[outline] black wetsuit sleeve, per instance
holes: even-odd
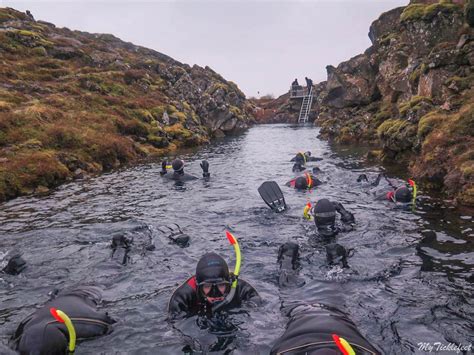
[[[324,158],[314,157],[306,157],[306,160],[309,161],[322,161],[323,159]]]
[[[168,312],[171,319],[179,318],[190,315],[195,313],[195,310],[197,306],[197,296],[195,291],[187,284],[188,280],[177,288],[172,295],[169,302],[168,307]]]
[[[312,185],[314,186],[318,186],[322,184],[322,181],[321,181],[317,178],[315,176],[311,175],[311,176],[313,183]]]
[[[344,223],[353,223],[355,220],[354,215],[350,212],[346,210],[342,204],[338,202],[335,202],[333,203],[336,210],[341,216],[341,221]]]
[[[252,303],[258,305],[262,304],[262,300],[258,293],[253,286],[244,280],[239,280],[238,294],[239,298],[242,303]]]

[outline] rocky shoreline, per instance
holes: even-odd
[[[349,144],[368,143],[377,147],[371,155],[388,164],[393,161],[407,163],[410,174],[424,182],[424,186],[444,191],[462,205],[474,206],[474,2],[429,1],[416,1],[407,6],[394,9],[383,14],[370,26],[369,35],[372,45],[366,51],[335,67],[327,66],[327,81],[317,84],[314,89],[316,93],[311,115],[312,120],[321,127],[322,137]],[[296,122],[300,103],[292,101],[286,93],[275,101],[262,104],[264,111],[273,113],[264,118],[262,122]]]
[[[0,159],[0,201],[35,192],[43,192],[66,181],[107,171],[147,157],[171,154],[179,148],[207,144],[212,138],[235,134],[247,128],[253,121],[253,106],[235,84],[225,79],[208,67],[191,66],[179,62],[159,52],[124,42],[110,34],[93,34],[56,27],[50,23],[35,20],[30,13],[23,13],[10,8],[0,8]]]

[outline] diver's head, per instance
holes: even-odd
[[[404,186],[397,188],[393,196],[394,202],[406,203],[410,203],[412,200],[412,193],[408,187],[407,186]]]
[[[320,228],[324,226],[334,226],[336,217],[336,211],[333,203],[326,199],[318,200],[313,209],[313,214],[316,226]]]
[[[304,176],[299,176],[301,177],[297,177],[295,181],[295,188],[300,190],[307,189],[308,187],[308,182],[306,177]]]
[[[174,172],[181,173],[183,172],[184,164],[184,162],[183,161],[179,159],[174,159],[172,163],[172,167],[174,171]]]
[[[197,265],[196,270],[196,279],[198,287],[198,294],[201,299],[203,299],[209,303],[223,301],[229,292],[231,284],[230,275],[227,263],[225,261],[222,257],[215,253],[207,253],[202,256]]]
[[[306,151],[304,154],[308,157],[311,157],[311,152],[310,151]]]

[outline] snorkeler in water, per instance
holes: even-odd
[[[354,215],[345,209],[343,205],[339,202],[334,202],[324,198],[317,201],[313,207],[309,202],[304,209],[304,217],[309,220],[313,218],[319,235],[328,238],[336,236],[339,232],[352,230],[352,226],[355,221]],[[336,212],[340,215],[341,225],[336,225]]]
[[[247,282],[239,277],[240,265],[240,249],[235,238],[231,233],[227,232],[227,237],[236,250],[237,258],[237,264],[233,274],[230,272],[227,264],[223,258],[215,253],[207,253],[202,256],[197,265],[195,275],[191,277],[187,280],[175,290],[170,299],[168,307],[168,312],[171,319],[191,316],[196,315],[210,317],[218,310],[223,311],[242,306],[242,304],[247,303],[258,305],[261,303],[261,299],[256,290]]]
[[[313,188],[322,184],[322,182],[317,178],[313,175],[310,173],[306,172],[301,176],[297,177],[287,182],[285,185],[288,186],[292,187],[298,190],[304,190]]]
[[[94,338],[105,334],[110,331],[112,324],[116,322],[107,313],[97,311],[97,305],[102,297],[99,289],[94,287],[81,287],[56,293],[54,298],[21,322],[12,338],[16,350],[23,354],[70,354],[74,352],[76,339]]]
[[[357,182],[370,184],[370,186],[376,187],[380,186],[382,187],[374,192],[375,198],[377,200],[386,200],[390,201],[394,203],[399,207],[403,207],[413,205],[416,203],[417,189],[416,183],[412,179],[408,179],[406,184],[395,184],[394,182],[387,178],[385,174],[380,173],[374,182],[370,183],[368,179],[366,174],[362,174],[358,177]],[[382,181],[385,182],[385,186],[381,186]]]
[[[162,161],[162,169],[159,174],[164,178],[171,180],[178,181],[186,181],[197,180],[198,178],[194,176],[184,172],[184,161],[180,159],[176,159],[172,161],[171,165],[170,167],[166,161]],[[205,160],[203,160],[200,165],[203,171],[203,178],[210,178],[209,167],[209,163]],[[172,172],[167,170],[168,168],[172,168]]]

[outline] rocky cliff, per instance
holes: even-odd
[[[320,127],[322,136],[349,143],[362,142],[377,145],[381,148],[380,158],[385,161],[406,161],[413,176],[424,180],[427,186],[443,189],[461,203],[474,206],[474,30],[474,4],[452,3],[448,2],[419,1],[406,7],[397,8],[383,14],[370,26],[369,35],[373,45],[363,53],[335,67],[327,66],[327,81],[316,85],[317,98],[311,115]],[[276,115],[293,114],[284,104]]]
[[[107,170],[152,154],[166,154],[182,146],[193,146],[208,142],[213,137],[236,133],[245,128],[252,122],[252,107],[235,83],[227,81],[209,67],[189,66],[158,52],[128,43],[108,34],[92,34],[56,27],[52,24],[34,20],[33,16],[8,8],[0,8],[0,201],[34,191],[43,191],[64,181]]]

